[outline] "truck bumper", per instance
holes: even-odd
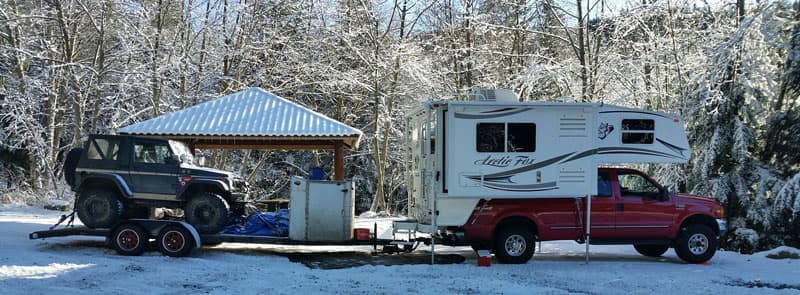
[[[716,219],[719,229],[719,236],[723,236],[727,231],[727,225],[725,220],[723,219]]]

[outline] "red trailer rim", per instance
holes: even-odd
[[[164,236],[162,240],[162,244],[166,250],[173,252],[177,252],[184,248],[185,244],[185,239],[182,233],[175,230],[171,230],[164,234]]]
[[[121,249],[126,250],[132,250],[139,246],[140,238],[138,234],[135,230],[129,229],[122,229],[117,236],[117,243]]]

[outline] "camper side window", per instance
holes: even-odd
[[[476,148],[478,152],[505,152],[505,124],[503,123],[477,123],[476,138]]]
[[[624,119],[621,124],[622,128],[622,144],[652,144],[654,140],[654,120],[650,119]]]
[[[535,124],[527,123],[478,123],[476,129],[476,150],[479,152],[534,152],[535,148],[536,128]]]

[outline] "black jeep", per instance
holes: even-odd
[[[246,182],[229,172],[196,166],[190,149],[182,142],[171,140],[144,138],[122,135],[91,135],[83,148],[77,148],[70,151],[65,162],[64,170],[65,179],[77,196],[75,206],[77,215],[86,226],[92,228],[108,228],[125,218],[147,218],[151,208],[160,207],[184,209],[186,220],[202,233],[217,233],[227,224],[230,214],[242,214],[248,199]]]

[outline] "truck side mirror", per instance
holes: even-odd
[[[658,197],[660,201],[664,201],[668,200],[669,193],[668,188],[665,187],[660,190],[659,195]]]

